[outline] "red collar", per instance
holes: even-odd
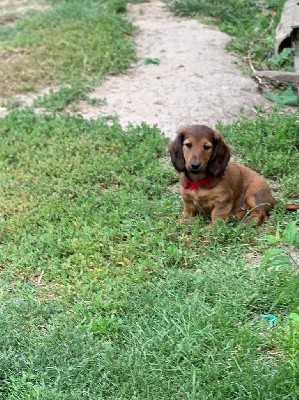
[[[213,175],[208,177],[203,179],[197,182],[193,182],[193,181],[186,177],[185,178],[184,184],[184,188],[190,190],[195,190],[201,187],[205,187],[206,189],[210,189],[212,183],[214,179]]]

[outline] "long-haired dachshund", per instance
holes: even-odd
[[[220,133],[204,125],[191,125],[180,129],[175,140],[170,144],[169,151],[173,165],[180,174],[181,190],[184,206],[184,215],[189,216],[194,216],[201,212],[207,213],[210,217],[213,225],[219,219],[229,220],[232,216],[241,221],[247,215],[249,221],[260,226],[266,219],[270,211],[275,205],[275,201],[264,178],[254,171],[242,165],[230,161],[230,150],[224,142]]]

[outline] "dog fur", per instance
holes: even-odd
[[[209,215],[213,224],[219,219],[228,220],[235,218],[241,221],[246,215],[246,219],[257,226],[265,222],[269,213],[276,203],[265,179],[256,172],[242,165],[230,161],[230,150],[224,142],[221,134],[204,125],[191,125],[182,128],[178,131],[176,139],[170,145],[169,150],[172,162],[175,168],[180,174],[181,190],[184,206],[184,216],[195,216],[199,213],[205,213]],[[193,185],[200,185],[195,190]]]

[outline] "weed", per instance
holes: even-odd
[[[291,65],[293,61],[294,53],[294,49],[290,48],[284,48],[281,53],[273,55],[269,60],[268,60],[271,65],[272,63],[273,69],[283,69],[285,65]]]
[[[47,111],[51,111],[53,112],[65,110],[67,106],[71,104],[74,101],[80,99],[85,99],[86,95],[85,94],[86,89],[81,85],[73,86],[62,87],[56,91],[51,90],[47,95],[39,96],[34,100],[33,105],[35,107],[43,107]]]
[[[87,103],[88,103],[94,106],[100,106],[107,105],[107,101],[106,98],[93,98],[87,97],[86,99]]]

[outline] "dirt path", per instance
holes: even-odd
[[[153,0],[148,3],[130,4],[128,16],[140,30],[136,40],[137,44],[137,62],[127,75],[110,77],[89,96],[93,98],[106,99],[106,105],[94,107],[84,103],[79,103],[79,109],[84,117],[89,118],[105,115],[117,115],[123,126],[145,122],[151,125],[157,125],[168,137],[173,137],[177,129],[184,124],[201,123],[213,126],[219,121],[226,123],[232,122],[242,107],[247,113],[252,114],[254,105],[265,104],[265,100],[258,94],[256,84],[249,77],[243,76],[240,69],[236,64],[236,58],[225,50],[225,46],[229,39],[226,34],[209,28],[194,20],[179,18],[175,17],[165,10],[163,3],[157,0]],[[160,65],[149,64],[145,66],[143,60],[147,57],[160,57]]]

